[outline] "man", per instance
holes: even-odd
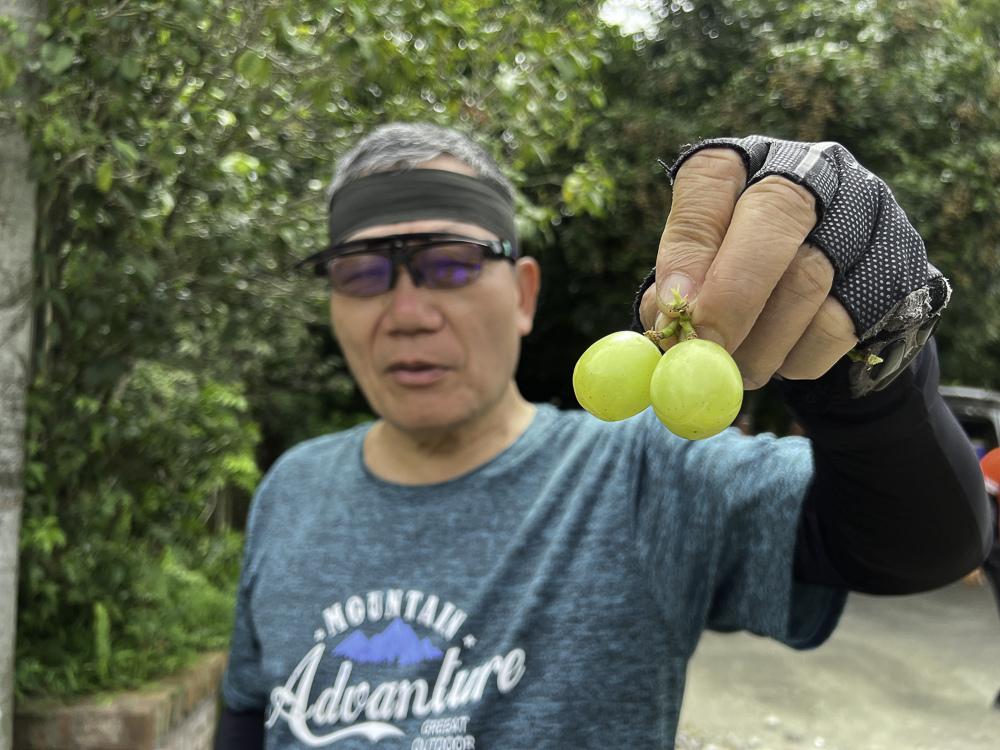
[[[674,437],[649,412],[615,424],[525,401],[514,382],[521,338],[531,330],[541,278],[536,261],[518,255],[511,185],[483,149],[457,133],[428,126],[388,125],[373,132],[341,160],[331,188],[330,247],[306,260],[331,282],[331,319],[346,360],[379,419],[376,423],[305,443],[286,454],[263,480],[252,509],[217,747],[460,748],[673,747],[687,661],[704,629],[749,630],[803,649],[821,644],[835,626],[849,588],[874,593],[914,592],[955,580],[981,563],[988,534],[982,479],[970,445],[936,392],[937,368],[933,345],[923,348],[949,291],[885,187],[836,144],[803,145],[757,138],[704,142],[673,166],[674,198],[654,270],[635,306],[643,328],[651,326],[676,287],[689,298],[696,331],[732,351],[749,389],[779,376],[786,400],[813,439],[744,438],[736,429],[697,443]],[[856,347],[876,359],[855,363],[843,355]]]

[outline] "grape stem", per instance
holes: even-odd
[[[690,315],[688,311],[688,304],[686,298],[681,296],[678,288],[673,290],[673,301],[664,312],[666,316],[674,319],[661,331],[651,330],[644,332],[645,337],[659,346],[662,341],[677,336],[678,341],[682,341],[699,338],[690,321]]]
[[[677,336],[679,341],[683,341],[698,338],[690,319],[687,300],[680,295],[679,288],[673,290],[673,301],[664,311],[664,315],[673,319],[662,331],[651,330],[644,332],[644,336],[659,347],[664,340]],[[855,348],[846,353],[851,360],[857,362],[864,362],[867,368],[869,369],[882,362],[881,358],[869,351],[865,352]]]

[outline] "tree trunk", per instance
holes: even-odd
[[[32,311],[33,269],[33,248],[36,226],[36,191],[28,179],[29,146],[23,134],[12,125],[0,123],[0,750],[11,750],[13,743],[13,716],[14,658],[17,612],[19,543],[23,496],[25,406],[28,385]],[[17,18],[41,18],[43,3],[36,0],[0,0],[0,15]]]

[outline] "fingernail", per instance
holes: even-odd
[[[671,321],[668,317],[661,312],[657,316],[654,325],[654,330],[661,331],[668,326]]]
[[[666,277],[662,283],[657,283],[657,291],[658,303],[662,306],[668,306],[672,304],[674,300],[673,291],[677,290],[680,296],[686,300],[688,304],[693,303],[696,296],[696,289],[693,280],[685,274],[679,273],[673,273]]]

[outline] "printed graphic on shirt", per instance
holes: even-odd
[[[407,736],[398,724],[411,717],[422,719],[420,735],[411,739],[410,750],[475,750],[474,726],[462,710],[480,701],[489,689],[505,695],[515,688],[526,672],[525,650],[516,647],[507,653],[472,659],[467,652],[478,645],[475,635],[467,632],[453,645],[468,615],[451,602],[418,590],[388,589],[351,597],[322,609],[323,626],[313,633],[314,646],[304,655],[283,685],[272,689],[266,727],[272,728],[282,720],[296,739],[308,747],[325,747],[348,738],[363,737],[372,742]],[[357,666],[361,672],[367,664],[402,668],[424,663],[437,664],[437,675],[430,682],[424,678],[388,680],[375,685],[353,674]],[[336,675],[331,685],[314,684],[322,665],[322,674]]]
[[[413,629],[399,617],[382,632],[369,639],[358,629],[333,650],[334,654],[345,657],[355,663],[370,663],[381,664],[386,663],[411,664],[439,660],[444,656],[444,652],[433,645],[429,639],[419,639]]]

